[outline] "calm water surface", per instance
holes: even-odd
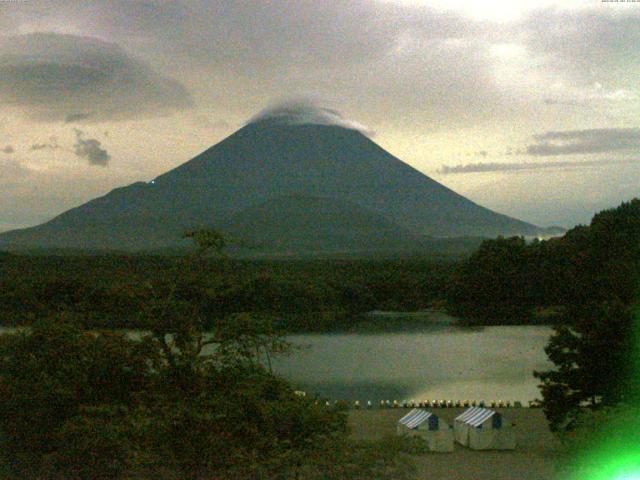
[[[533,371],[547,369],[551,366],[543,350],[552,332],[550,327],[508,326],[473,328],[441,326],[408,333],[344,334],[311,334],[290,336],[289,341],[301,348],[288,357],[279,357],[274,363],[274,370],[292,382],[296,387],[310,394],[317,394],[333,399],[358,400],[403,399],[450,399],[519,400],[523,403],[540,397]]]
[[[450,399],[519,400],[524,403],[539,397],[538,382],[532,375],[533,370],[545,370],[551,367],[543,350],[552,332],[550,327],[538,326],[459,327],[444,323],[409,332],[387,333],[306,334],[287,337],[296,348],[290,356],[274,358],[273,365],[275,372],[287,379],[298,389],[332,399],[357,400]],[[130,335],[137,336],[139,332],[129,331]],[[0,332],[13,331],[1,327]]]

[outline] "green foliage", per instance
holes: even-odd
[[[634,200],[615,209],[602,212],[595,216],[589,228],[580,228],[568,233],[558,244],[570,263],[563,265],[575,278],[565,290],[565,311],[560,323],[545,350],[555,366],[552,370],[534,373],[542,382],[543,406],[552,430],[561,432],[573,430],[578,427],[580,417],[585,409],[594,411],[623,402],[634,403],[640,401],[640,391],[638,377],[638,324],[634,317],[633,302],[639,290],[640,254],[640,200]]]
[[[248,313],[225,314],[223,310],[210,309],[206,302],[191,301],[203,290],[213,288],[211,282],[203,285],[202,256],[212,254],[220,260],[221,241],[217,236],[193,232],[199,247],[193,256],[179,260],[166,286],[149,285],[150,295],[143,312],[150,332],[137,340],[118,333],[90,332],[74,316],[36,321],[27,329],[0,336],[0,463],[10,479],[92,480],[97,479],[236,479],[363,478],[371,479],[406,478],[410,468],[399,460],[403,446],[353,443],[348,437],[346,417],[342,410],[322,407],[296,395],[289,385],[266,368],[271,355],[284,353],[289,349],[268,320]]]
[[[13,256],[0,264],[0,323],[5,326],[29,325],[36,319],[67,312],[75,312],[87,328],[149,328],[150,308],[161,308],[162,302],[173,292],[173,311],[177,313],[179,301],[182,315],[192,315],[196,304],[206,328],[214,323],[214,319],[235,313],[249,313],[261,317],[270,317],[280,329],[291,331],[330,331],[351,329],[361,321],[363,313],[373,310],[422,310],[442,299],[454,264],[421,258],[394,260],[243,261],[222,259],[209,248],[207,252],[199,254],[197,266],[185,267],[186,257],[134,256]],[[175,281],[179,273],[180,283]]]
[[[561,238],[528,243],[518,237],[485,241],[477,251],[456,271],[447,294],[450,311],[480,324],[533,323],[538,319],[533,315],[536,308],[568,306],[617,300],[627,305],[631,303],[638,289],[640,266],[640,200],[635,199],[616,208],[597,213],[588,227],[578,226]]]
[[[60,448],[76,447],[75,443],[67,443],[73,428],[81,428],[79,417],[95,408],[106,406],[117,409],[134,405],[136,394],[148,387],[149,375],[146,360],[137,347],[122,335],[114,333],[96,334],[81,330],[68,319],[61,321],[39,321],[30,330],[0,337],[0,394],[4,400],[0,404],[1,452],[15,473],[30,478],[27,472],[45,470],[56,458]]]
[[[341,438],[328,438],[326,446],[322,451],[322,456],[311,456],[303,467],[303,473],[299,478],[314,480],[380,480],[387,479],[402,480],[414,478],[415,466],[407,455],[414,454],[424,454],[426,450],[424,442],[414,439],[392,436],[377,441],[368,441],[354,442]]]
[[[205,229],[198,229],[196,230],[190,230],[183,235],[183,238],[192,239],[196,247],[198,254],[203,254],[212,251],[219,254],[224,248],[226,243],[222,235],[216,231]]]
[[[47,470],[48,476],[58,479],[90,479],[95,480],[120,478],[128,469],[133,460],[131,453],[134,447],[131,436],[135,431],[128,418],[126,408],[110,406],[81,408],[77,415],[66,421],[56,433],[56,443],[57,447],[47,458],[48,463]]]
[[[461,266],[452,282],[449,293],[449,301],[454,312],[466,318],[479,318],[488,323],[506,323],[522,318],[529,321],[528,312],[534,305],[526,280],[530,270],[527,245],[522,237],[504,238],[500,237],[495,240],[485,241],[475,253]]]
[[[178,386],[173,381],[164,383],[163,394],[150,399],[145,410],[140,413],[148,426],[146,438],[148,442],[146,451],[161,460],[164,467],[179,472],[182,478],[205,478],[214,473],[222,478],[234,478],[230,473],[242,469],[247,462],[262,468],[271,464],[275,455],[300,453],[317,448],[313,439],[319,436],[346,432],[344,418],[336,413],[322,409],[295,395],[289,386],[259,367],[248,368],[231,367],[218,369],[207,369],[207,374],[186,385],[182,380]],[[290,468],[286,464],[279,468]]]
[[[630,367],[630,355],[634,346],[633,323],[630,309],[617,300],[612,302],[574,306],[566,314],[572,316],[564,324],[556,327],[555,332],[545,350],[549,358],[554,364],[555,368],[545,372],[536,372],[536,376],[542,381],[541,390],[544,399],[543,408],[553,431],[571,430],[575,428],[578,417],[585,408],[598,409],[608,405],[614,405],[624,400],[631,401],[634,395],[628,381],[634,373]]]
[[[87,332],[69,322],[42,321],[35,324],[28,330],[2,336],[0,372],[2,459],[14,478],[88,479],[126,478],[134,472],[149,478],[161,471],[175,473],[178,478],[251,478],[234,476],[248,464],[271,473],[293,469],[296,465],[273,464],[273,458],[296,454],[302,457],[318,448],[315,439],[329,436],[346,437],[346,419],[340,412],[313,405],[311,401],[297,396],[288,384],[262,367],[253,348],[244,348],[253,333],[244,331],[233,340],[234,333],[227,331],[217,344],[222,348],[208,355],[198,354],[197,334],[192,339],[163,343],[153,334],[140,340],[131,340],[121,335]]]
[[[634,324],[631,309],[640,287],[640,200],[635,199],[616,208],[597,213],[588,227],[578,226],[561,238],[527,243],[521,238],[497,239],[484,242],[478,251],[459,267],[454,276],[448,294],[449,310],[469,319],[471,323],[489,324],[502,323],[529,323],[552,320],[557,325],[546,349],[547,356],[555,364],[552,370],[534,373],[541,381],[542,404],[552,430],[560,432],[575,429],[581,411],[585,408],[595,410],[624,401],[637,401],[640,397],[640,382],[635,374],[640,367],[638,357],[638,326]],[[544,309],[555,313],[551,318],[534,314]]]

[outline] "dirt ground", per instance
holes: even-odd
[[[559,454],[559,443],[548,429],[546,420],[541,409],[516,408],[512,409],[498,409],[506,419],[516,424],[517,445],[516,451],[473,451],[455,443],[454,453],[430,453],[414,457],[418,472],[417,479],[476,480],[556,480],[556,465]],[[354,437],[362,439],[373,439],[395,434],[397,420],[409,411],[405,409],[351,410],[349,417]],[[453,425],[453,419],[465,409],[455,408],[433,410],[438,416]]]

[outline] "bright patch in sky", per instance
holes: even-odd
[[[528,0],[524,1],[504,0],[485,0],[481,1],[475,0],[385,0],[390,2],[407,5],[421,5],[433,7],[439,10],[452,10],[463,14],[474,19],[496,21],[511,21],[516,20],[530,11],[539,9],[555,7],[559,6],[563,9],[568,9],[584,7],[593,7],[593,0],[565,0],[559,4],[559,1],[547,0]]]

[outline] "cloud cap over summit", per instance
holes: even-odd
[[[317,125],[336,126],[359,131],[365,135],[372,136],[373,132],[366,126],[358,122],[346,118],[336,110],[331,108],[320,106],[319,102],[309,99],[291,99],[279,102],[265,108],[249,120],[248,124],[255,124],[267,121],[289,125]]]

